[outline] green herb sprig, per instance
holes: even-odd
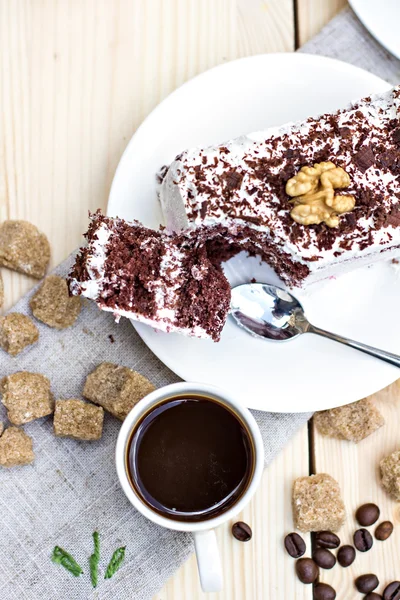
[[[55,545],[52,556],[52,560],[55,564],[59,564],[69,571],[73,576],[78,577],[84,572],[73,556],[60,547]]]
[[[74,558],[74,557],[59,546],[55,546],[51,558],[53,562],[62,566],[73,575],[77,577],[83,574],[83,570]],[[91,581],[93,588],[96,588],[98,584],[99,566],[100,558],[100,534],[96,531],[91,535],[93,536],[94,548],[93,554],[89,557],[90,575]],[[111,579],[120,568],[125,558],[126,546],[119,548],[114,552],[108,565],[105,574],[104,579]]]
[[[108,579],[112,578],[114,574],[118,571],[122,564],[124,560],[125,556],[125,552],[126,546],[117,549],[114,553],[107,567],[104,579]]]
[[[95,589],[97,587],[98,579],[98,570],[100,558],[100,541],[99,534],[96,530],[93,534],[94,547],[94,551],[89,560],[90,568],[90,574],[92,585]]]

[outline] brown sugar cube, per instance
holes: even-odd
[[[4,301],[4,286],[2,276],[0,272],[0,307],[3,305]]]
[[[0,347],[14,357],[26,347],[36,342],[39,337],[39,332],[37,328],[30,318],[20,313],[10,313],[4,317],[0,317]]]
[[[327,474],[318,474],[306,477],[301,477],[295,480],[293,488],[292,504],[293,508],[294,524],[300,531],[305,532],[326,530],[333,531],[338,531],[343,524],[346,517],[344,504],[341,495],[340,487],[336,480]]]
[[[72,326],[75,322],[80,312],[82,303],[81,297],[69,297],[67,282],[59,276],[51,275],[46,278],[40,288],[32,297],[30,301],[30,307],[35,317],[39,320],[51,327],[58,329],[63,329]]]
[[[0,226],[0,265],[31,276],[40,279],[45,275],[50,258],[50,246],[46,236],[38,230],[36,226],[26,221],[18,220],[10,220],[3,222]]]
[[[70,437],[76,439],[89,441],[92,440],[97,440],[101,438],[102,434],[104,415],[103,408],[89,404],[78,399],[69,399],[65,400],[57,400],[55,404],[54,421],[54,432],[56,436],[63,437]]]
[[[392,454],[381,460],[380,464],[381,480],[381,485],[395,500],[400,501],[400,451],[394,451]]]
[[[11,423],[15,425],[21,425],[28,422],[50,414],[54,411],[54,402],[52,394],[50,390],[50,382],[46,377],[38,373],[24,372],[18,372],[3,378],[0,382],[0,392],[3,396],[2,401],[8,412],[8,417]]]
[[[364,439],[385,424],[383,417],[372,401],[366,398],[359,401],[340,407],[317,413],[314,416],[314,422],[319,432],[323,435],[351,441],[357,443]]]
[[[333,424],[332,419],[331,410],[326,410],[324,411],[316,412],[313,417],[314,424],[321,435],[338,438],[339,439],[344,439],[342,435],[337,431]]]
[[[100,364],[87,378],[85,384],[83,392],[84,397],[99,405],[119,419],[123,420],[137,402],[155,389],[154,385],[140,374],[126,367],[105,362]]]
[[[8,427],[0,438],[0,466],[9,468],[21,465],[27,465],[33,462],[35,457],[33,450],[32,439],[21,429],[14,427]]]

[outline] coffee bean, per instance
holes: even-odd
[[[323,548],[317,548],[313,553],[312,557],[318,566],[324,569],[330,569],[334,567],[336,563],[336,559],[334,555],[327,549]]]
[[[323,583],[317,583],[314,588],[313,592],[313,596],[314,600],[334,600],[336,597],[336,591],[330,585]]]
[[[345,568],[348,567],[354,562],[356,554],[354,547],[349,545],[345,545],[341,547],[340,547],[337,555],[337,559],[340,565]]]
[[[291,557],[295,558],[299,558],[304,555],[306,549],[306,545],[302,537],[294,532],[289,534],[285,537],[284,544],[287,551]]]
[[[370,592],[372,593],[368,593],[364,598],[364,600],[382,600],[382,596],[374,592]]]
[[[355,585],[358,591],[365,594],[371,592],[377,588],[379,584],[378,578],[373,574],[366,574],[358,577],[355,581]]]
[[[376,539],[380,541],[384,541],[388,539],[392,533],[394,528],[393,524],[389,521],[384,521],[378,525],[375,531],[375,535]]]
[[[334,549],[340,547],[340,540],[338,536],[334,533],[329,531],[321,531],[316,533],[316,545],[322,548]]]
[[[361,552],[365,552],[370,550],[373,545],[373,539],[371,535],[368,530],[363,528],[358,530],[354,534],[354,544],[357,549]]]
[[[386,600],[400,600],[400,583],[399,581],[395,581],[391,583],[385,588],[385,589],[383,593],[383,599]]]
[[[372,503],[367,503],[358,508],[355,515],[357,520],[360,525],[365,526],[370,526],[374,524],[378,519],[380,515],[380,509],[376,504]]]
[[[296,572],[298,577],[302,583],[309,584],[313,583],[319,575],[319,569],[316,563],[310,558],[301,558],[296,561]]]
[[[246,542],[250,540],[252,537],[252,531],[250,527],[250,526],[243,522],[239,521],[232,526],[232,533],[234,537],[238,540],[242,542]]]

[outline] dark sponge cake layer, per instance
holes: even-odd
[[[230,304],[230,288],[219,263],[212,262],[208,257],[203,234],[199,232],[170,236],[161,231],[153,231],[136,222],[130,223],[123,220],[105,217],[98,212],[93,217],[86,236],[88,243],[87,247],[81,249],[69,278],[71,294],[81,294],[94,300],[101,309],[144,322],[166,331],[177,331],[190,335],[218,340],[227,317]]]
[[[309,267],[305,264],[293,262],[290,255],[284,252],[278,247],[271,243],[267,236],[261,234],[257,231],[248,227],[235,228],[234,233],[229,228],[218,225],[213,227],[203,228],[203,235],[207,236],[206,243],[208,255],[210,260],[218,264],[225,262],[240,252],[244,251],[251,256],[258,256],[273,268],[280,278],[292,287],[300,286],[302,281],[309,275]]]
[[[192,248],[183,264],[183,272],[179,294],[182,299],[177,316],[180,326],[192,330],[199,322],[206,331],[210,332],[211,337],[217,341],[225,323],[230,306],[231,288],[219,264],[212,263],[208,257],[205,245],[201,244]]]

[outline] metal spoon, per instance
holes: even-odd
[[[400,368],[400,356],[360,343],[339,335],[334,334],[313,325],[307,320],[301,303],[291,294],[277,286],[259,283],[239,285],[232,289],[231,298],[231,314],[239,326],[254,336],[273,340],[282,341],[292,339],[304,333],[313,333],[341,343],[383,360]]]

